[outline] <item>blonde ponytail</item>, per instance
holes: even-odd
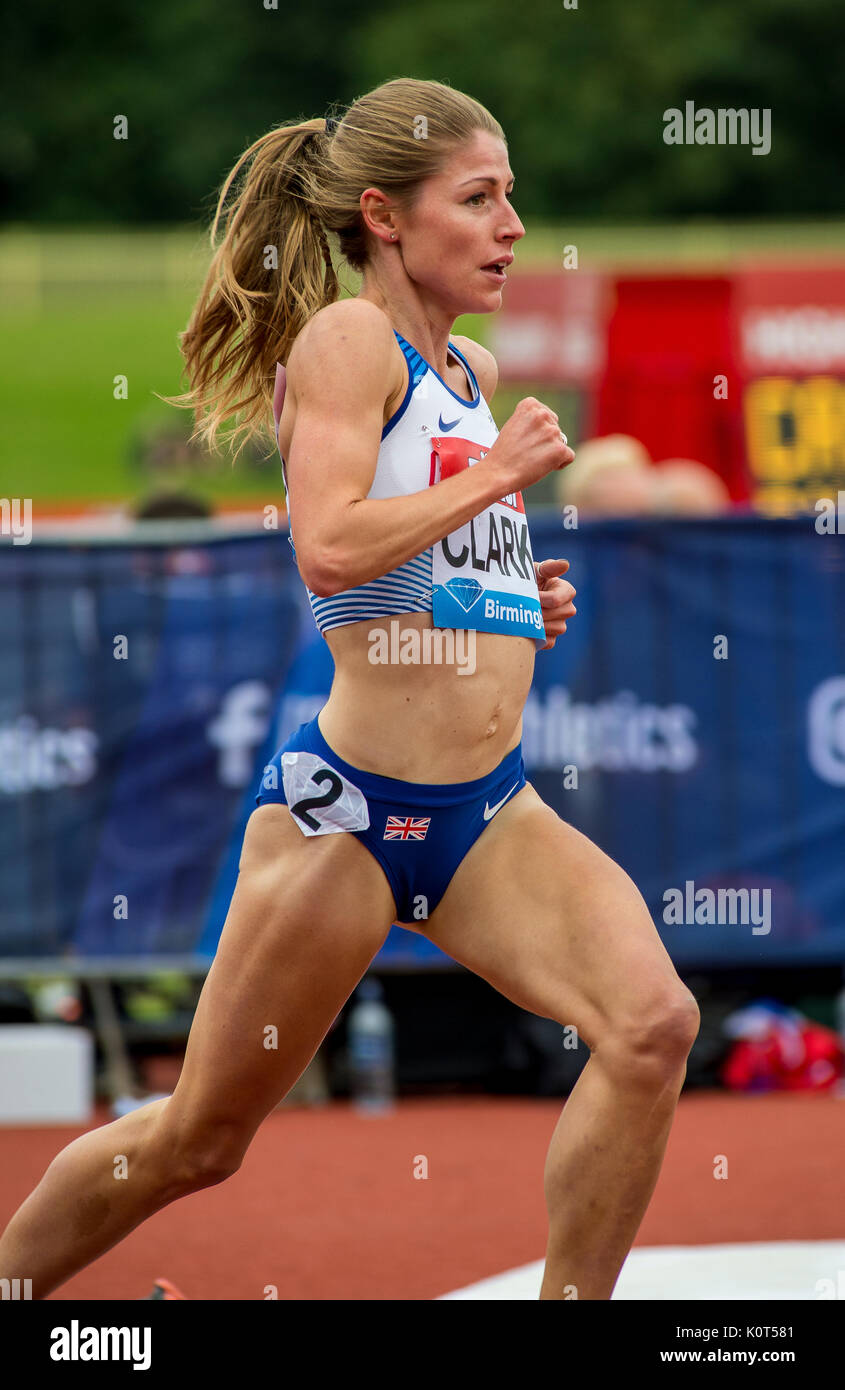
[[[240,419],[231,437],[244,436],[235,454],[255,434],[272,442],[271,421],[276,362],[284,364],[300,330],[317,311],[341,297],[327,234],[337,237],[340,255],[354,271],[363,272],[373,249],[359,206],[365,188],[377,187],[399,207],[412,208],[426,180],[439,172],[456,147],[481,129],[506,142],[502,127],[481,103],[444,83],[396,77],[356,100],[328,132],[324,118],[275,128],[248,147],[223,185],[210,234],[213,249],[220,226],[224,232],[180,345],[191,389],[181,396],[161,398],[195,411],[194,438],[214,449],[221,426],[230,416]],[[226,208],[226,199],[234,187],[234,201]]]
[[[239,417],[231,442],[242,436],[234,456],[252,436],[267,436],[276,362],[285,362],[296,336],[314,312],[339,298],[340,290],[328,241],[314,208],[312,183],[315,146],[327,139],[324,120],[277,127],[255,141],[238,160],[221,189],[209,237],[215,254],[186,329],[178,336],[191,390],[163,400],[195,411],[195,427],[191,437],[215,450],[221,425],[230,417]]]

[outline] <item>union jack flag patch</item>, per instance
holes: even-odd
[[[419,818],[392,816],[387,816],[384,840],[424,840],[431,818]]]

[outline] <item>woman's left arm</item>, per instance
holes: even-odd
[[[554,648],[556,638],[566,632],[567,620],[577,612],[572,600],[577,592],[571,583],[561,577],[569,569],[569,561],[562,559],[548,559],[534,564],[542,609],[545,630],[548,639],[539,650]]]

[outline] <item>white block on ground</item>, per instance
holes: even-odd
[[[94,1095],[94,1039],[87,1030],[76,1027],[46,1024],[0,1025],[0,1125],[25,1124],[87,1123],[91,1120]]]
[[[845,1240],[760,1242],[697,1246],[636,1247],[630,1252],[613,1293],[612,1300],[717,1300],[816,1301],[825,1298],[845,1299]],[[491,1300],[538,1300],[545,1262],[539,1260],[441,1296],[445,1299]]]

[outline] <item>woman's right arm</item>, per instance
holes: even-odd
[[[572,451],[562,445],[554,413],[531,397],[521,403],[483,459],[473,467],[414,494],[384,499],[367,498],[374,479],[383,425],[384,404],[389,394],[395,339],[386,314],[368,301],[351,299],[332,305],[315,315],[289,366],[288,390],[294,382],[297,415],[285,465],[298,564],[303,581],[318,597],[327,597],[386,574],[455,530],[495,501],[572,460]]]

